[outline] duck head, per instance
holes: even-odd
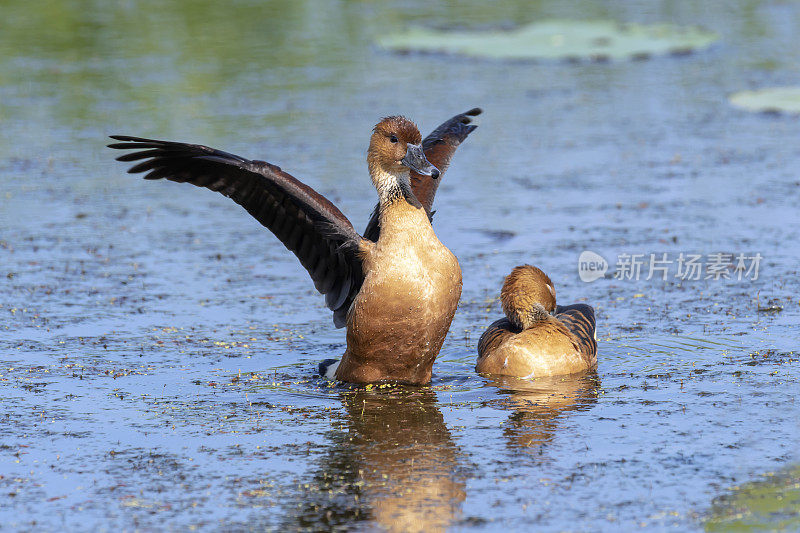
[[[556,296],[554,287],[549,277],[539,268],[529,265],[516,266],[505,279],[501,292],[501,301],[502,307],[508,319],[518,328],[525,329],[544,319],[556,309]]]
[[[406,191],[410,191],[410,170],[437,179],[440,174],[439,170],[428,161],[421,146],[422,138],[418,129],[414,123],[402,116],[391,116],[381,120],[374,128],[367,154],[367,160],[371,177],[382,198],[386,192],[395,189]]]

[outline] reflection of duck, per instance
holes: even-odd
[[[346,433],[330,435],[333,442],[309,485],[309,491],[301,496],[303,501],[292,520],[301,522],[304,528],[318,530],[346,526],[352,529],[354,521],[360,520],[389,531],[443,531],[459,516],[461,502],[465,500],[465,478],[459,450],[454,444],[438,407],[435,393],[429,390],[368,392],[362,390],[342,392],[342,398],[346,411]]]
[[[507,438],[513,445],[527,448],[536,447],[552,439],[555,434],[559,419],[564,413],[589,407],[597,402],[597,392],[600,386],[599,379],[596,373],[589,372],[566,376],[548,377],[530,380],[507,376],[493,376],[488,384],[497,387],[503,396],[492,403],[513,412],[504,431]]]
[[[555,291],[549,277],[539,269],[530,265],[515,267],[505,280],[501,293],[501,302],[507,317],[493,323],[481,337],[478,346],[479,356],[475,371],[482,373],[514,376],[528,378],[570,374],[593,368],[597,365],[594,310],[586,304],[556,307]]]
[[[426,153],[445,168],[457,145],[475,128],[466,124],[480,110],[473,110],[449,120],[423,142],[416,126],[402,116],[384,118],[373,130],[367,155],[370,175],[379,195],[379,206],[365,233],[376,240],[360,237],[348,219],[326,198],[272,164],[250,160],[204,146],[123,136],[112,137],[120,141],[110,148],[140,150],[117,158],[122,161],[141,161],[128,172],[147,172],[145,179],[166,179],[205,187],[231,197],[280,239],[298,257],[333,312],[336,327],[347,326],[347,348],[335,375],[337,379],[360,383],[392,380],[422,385],[430,381],[432,365],[448,331],[461,293],[461,270],[455,257],[437,238],[430,225],[429,215],[440,172],[426,157]],[[414,194],[414,185],[427,203],[423,206]]]

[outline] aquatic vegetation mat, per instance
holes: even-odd
[[[800,87],[773,87],[750,91],[743,91],[732,94],[729,98],[730,103],[736,107],[749,111],[756,112],[800,114]]]
[[[612,21],[549,20],[534,23],[508,31],[469,32],[465,31],[450,32],[435,29],[415,28],[401,34],[391,35],[380,40],[379,44],[385,48],[397,51],[437,52],[496,59],[610,60],[643,59],[654,55],[673,54],[684,54],[705,49],[718,39],[716,33],[697,27],[684,27],[668,24],[643,25],[639,24],[622,24]]]
[[[730,493],[720,497],[713,502],[710,518],[705,522],[705,531],[732,531],[797,530],[800,526],[800,466],[796,466],[786,471],[766,474],[764,478],[732,488]]]

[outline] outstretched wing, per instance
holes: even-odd
[[[453,155],[458,147],[477,126],[471,124],[472,118],[482,113],[481,108],[475,108],[455,116],[440,125],[429,135],[423,140],[422,145],[426,158],[441,172],[438,180],[411,171],[411,186],[416,197],[425,208],[431,218],[433,215],[432,208],[436,191]],[[378,206],[376,206],[364,233],[364,238],[377,243],[380,231],[378,215]]]
[[[137,149],[116,159],[123,162],[141,161],[129,169],[129,173],[146,173],[145,179],[165,179],[177,182],[185,182],[219,192],[242,206],[263,225],[273,232],[284,245],[296,255],[313,280],[317,290],[326,296],[326,304],[334,313],[334,322],[337,327],[345,326],[347,312],[363,281],[363,266],[358,252],[361,238],[346,217],[327,199],[276,166],[262,161],[253,161],[205,146],[125,136],[111,136],[116,140],[123,142],[107,145],[115,149]]]
[[[594,311],[592,307],[586,304],[575,304],[566,306],[557,305],[555,316],[562,323],[577,337],[582,353],[586,357],[590,359],[595,356],[597,347],[596,334],[596,325]]]

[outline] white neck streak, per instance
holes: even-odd
[[[395,173],[387,171],[380,167],[375,167],[370,169],[371,178],[378,193],[380,204],[382,209],[400,198],[414,198],[410,183],[410,174],[408,169],[401,173]]]

